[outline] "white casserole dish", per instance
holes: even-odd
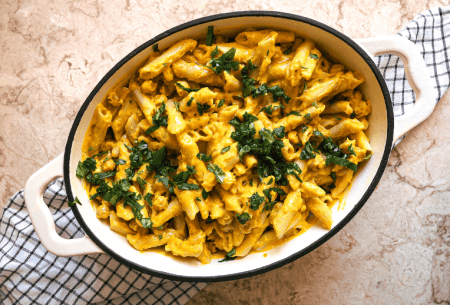
[[[180,25],[161,34],[145,43],[133,51],[113,67],[97,85],[79,110],[70,132],[64,153],[34,174],[27,182],[25,190],[25,198],[28,210],[37,234],[45,247],[57,256],[71,256],[105,252],[120,262],[136,270],[156,276],[174,280],[191,281],[221,281],[247,277],[274,269],[293,261],[318,247],[344,227],[365,203],[377,185],[385,169],[393,143],[411,129],[426,119],[434,109],[436,95],[425,64],[416,46],[411,42],[398,36],[389,36],[355,41],[327,26],[316,21],[295,15],[276,12],[256,12],[252,11],[222,14],[202,18]],[[369,118],[370,122],[368,133],[374,152],[373,157],[359,169],[346,200],[345,209],[337,211],[337,204],[333,209],[333,227],[329,232],[318,225],[296,238],[274,249],[267,251],[267,258],[261,253],[251,254],[243,258],[223,263],[214,260],[208,265],[201,266],[197,260],[179,259],[149,251],[141,253],[130,246],[125,238],[110,230],[108,223],[98,220],[80,181],[75,175],[77,165],[81,158],[81,145],[95,108],[104,98],[110,87],[148,56],[152,50],[151,46],[158,42],[160,49],[164,49],[183,38],[206,34],[206,27],[212,24],[216,30],[232,26],[242,30],[249,27],[256,28],[270,28],[293,31],[299,36],[312,38],[318,46],[346,66],[350,70],[357,70],[364,74],[366,81],[360,88],[366,98],[372,102],[373,110]],[[402,117],[394,118],[390,96],[384,80],[372,58],[383,53],[399,55],[405,65],[408,79],[417,96],[414,108]],[[76,195],[83,205],[75,205],[72,210],[86,234],[85,238],[68,240],[61,237],[56,233],[52,216],[42,197],[44,190],[48,183],[58,177],[64,177],[68,197],[71,202]]]

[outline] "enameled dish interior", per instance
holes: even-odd
[[[72,194],[80,199],[83,205],[77,207],[78,211],[91,232],[113,253],[125,260],[133,262],[140,267],[175,276],[186,277],[201,277],[205,278],[245,273],[270,265],[278,263],[294,255],[302,250],[306,253],[313,245],[330,232],[317,225],[298,237],[278,247],[263,253],[257,253],[251,254],[244,258],[221,263],[214,259],[209,265],[201,266],[197,260],[191,259],[181,259],[171,256],[167,256],[151,251],[139,252],[129,245],[126,238],[110,230],[108,223],[97,219],[81,182],[75,175],[77,165],[81,158],[81,145],[95,108],[104,98],[110,87],[132,70],[153,51],[150,45],[119,68],[106,82],[96,94],[86,109],[76,130],[70,153],[69,176]],[[213,25],[216,31],[238,32],[248,28],[269,28],[294,31],[298,36],[312,38],[320,49],[343,64],[350,70],[357,70],[364,74],[366,81],[360,88],[365,98],[372,102],[373,109],[369,119],[370,123],[368,133],[374,152],[373,156],[365,165],[360,167],[345,201],[345,209],[337,211],[338,205],[333,206],[333,228],[348,221],[345,217],[349,215],[369,188],[381,164],[388,136],[388,121],[385,101],[382,90],[374,74],[364,58],[348,44],[333,34],[308,23],[280,17],[256,16],[246,16],[222,19],[193,26],[180,31],[158,41],[159,48],[163,50],[177,41],[184,38],[206,35],[206,29],[208,25]]]

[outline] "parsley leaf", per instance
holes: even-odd
[[[224,147],[221,151],[220,153],[222,154],[228,152],[231,148],[231,146],[226,146],[228,147]]]
[[[222,184],[223,183],[225,178],[225,174],[222,169],[218,165],[210,163],[207,166],[207,170],[215,174],[216,180],[220,183]]]
[[[363,158],[363,160],[367,160],[371,158],[372,156],[372,154],[369,155]]]
[[[264,197],[260,196],[258,192],[255,192],[252,196],[248,197],[250,200],[250,208],[253,210],[258,210],[260,205],[264,202]]]
[[[336,176],[335,172],[331,172],[331,174],[330,175],[334,182],[335,181],[336,183]]]
[[[339,121],[343,120],[342,119],[336,116],[332,116]]]
[[[144,189],[145,189],[145,187],[147,183],[145,180],[138,176],[136,180],[141,188]]]
[[[200,89],[189,88],[185,87],[181,84],[177,82],[175,82],[176,85],[183,90],[189,93],[192,92],[196,92],[200,90]]]
[[[232,69],[234,71],[239,71],[239,62],[233,60],[236,52],[236,48],[232,47],[226,52],[222,55],[216,59],[217,58],[213,58],[204,66],[214,71],[215,74],[217,75],[224,71],[228,72],[230,74]]]
[[[153,194],[149,193],[148,193],[144,196],[144,200],[146,200],[146,201],[149,205],[151,208],[153,205],[153,203],[151,197],[152,199]]]
[[[202,197],[205,201],[207,199],[210,193],[211,192],[208,192],[203,189],[202,192]]]
[[[82,205],[78,198],[76,196],[74,200],[75,201],[69,201],[68,204],[69,207],[73,207],[76,203],[80,205]]]
[[[244,213],[240,214],[242,215],[237,215],[237,220],[243,225],[249,220],[251,219],[251,216],[246,212]]]
[[[186,183],[190,176],[193,174],[198,173],[195,171],[195,167],[188,165],[187,167],[187,171],[181,172],[173,176],[173,181],[175,184],[176,185],[184,183]]]
[[[233,249],[230,251],[226,253],[225,258],[219,261],[219,262],[223,262],[233,260],[237,257],[233,256],[236,255],[236,250],[233,246]]]
[[[225,103],[225,100],[223,99],[221,99],[218,104],[217,108],[218,108],[222,107]]]
[[[199,186],[196,184],[184,183],[181,183],[177,184],[178,189],[181,190],[199,190]]]
[[[309,56],[314,59],[318,59],[319,58],[317,54],[312,54],[312,52]]]
[[[104,151],[93,155],[92,157],[93,157],[101,156],[108,153],[108,151]]]
[[[159,127],[168,125],[168,117],[162,115],[165,110],[165,103],[163,102],[161,106],[156,112],[152,119],[154,125],[147,129],[145,133],[149,134],[159,129]]]
[[[209,109],[210,109],[210,105],[206,104],[199,104],[197,101],[197,109],[200,116],[202,116],[204,113],[205,112]]]
[[[348,148],[349,153],[350,151],[350,155],[352,155],[356,156],[356,154],[353,147],[351,146],[354,144],[351,144]]]
[[[205,153],[199,153],[196,155],[199,160],[206,162],[208,162],[212,160],[212,157],[211,156],[207,156]]]
[[[126,161],[122,159],[118,159],[117,162],[115,159],[114,162],[116,165],[122,165],[126,164]]]
[[[312,114],[308,113],[304,116],[308,121],[311,121],[311,115]]]
[[[314,153],[314,149],[309,141],[308,140],[305,144],[305,146],[302,150],[302,151],[300,155],[300,159],[303,160],[307,160],[312,159],[316,157],[316,154]]]
[[[155,52],[159,52],[158,44],[156,44],[152,46],[153,51]]]
[[[214,28],[213,26],[208,26],[207,30],[206,45],[211,47],[214,42],[215,41]]]
[[[356,113],[354,112],[350,115],[350,119],[352,119],[356,118]]]
[[[76,177],[80,178],[80,179],[84,178],[87,174],[96,169],[96,161],[92,158],[87,157],[83,162],[79,161],[76,172]]]
[[[187,105],[189,107],[190,107],[192,103],[192,102],[194,99],[194,97],[192,97],[188,100]]]
[[[298,112],[296,111],[292,111],[290,112],[285,116],[288,116],[293,115],[300,116],[302,115]]]
[[[283,53],[284,55],[288,55],[292,53],[292,46],[290,46],[290,47],[286,49]]]
[[[331,163],[333,163],[341,166],[346,167],[350,169],[355,172],[357,171],[357,166],[356,164],[349,161],[349,160],[332,155],[328,155],[325,164],[328,165]]]
[[[273,134],[277,137],[280,138],[284,138],[286,134],[285,131],[285,127],[283,126],[276,128],[273,130]]]

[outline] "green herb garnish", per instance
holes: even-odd
[[[200,89],[189,88],[185,87],[181,84],[177,82],[175,82],[176,85],[183,90],[189,93],[192,92],[196,92],[200,90]]]
[[[207,30],[206,45],[211,47],[214,42],[215,41],[214,28],[213,26],[208,26]]]
[[[207,170],[213,173],[214,173],[215,176],[217,181],[222,184],[223,183],[225,178],[225,174],[222,169],[218,165],[210,163],[207,166]]]
[[[222,154],[228,152],[231,148],[231,146],[226,146],[228,147],[224,147],[221,151],[220,153]]]
[[[69,207],[72,207],[76,204],[82,205],[78,198],[76,196],[74,200],[75,201],[69,201],[68,204]]]
[[[234,247],[232,250],[226,253],[225,258],[219,261],[220,262],[230,261],[235,259],[237,257],[233,256],[236,255],[236,250]]]
[[[145,131],[147,132],[145,133],[150,134],[158,129],[162,126],[167,126],[168,124],[168,117],[162,115],[165,110],[165,105],[164,101],[158,110],[157,110],[155,114],[152,118],[153,124],[153,126],[152,126]]]
[[[238,213],[237,218],[238,222],[242,224],[243,225],[249,220],[251,219],[251,216],[246,212],[239,215]]]

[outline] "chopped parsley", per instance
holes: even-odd
[[[232,146],[226,146],[228,147],[224,147],[221,151],[220,153],[223,154],[229,151],[231,147]]]
[[[352,155],[356,156],[356,154],[353,147],[351,146],[354,144],[351,144],[348,149],[348,150],[350,153],[350,155]]]
[[[238,213],[237,217],[237,221],[238,220],[240,224],[244,225],[247,221],[251,219],[251,216],[246,212],[245,212],[240,215]]]
[[[285,128],[284,126],[280,126],[280,127],[274,129],[273,131],[273,135],[279,138],[284,138],[286,134],[285,133]]]
[[[298,111],[293,111],[289,112],[286,116],[294,115],[298,116],[302,116],[301,115]]]
[[[197,155],[196,155],[199,160],[206,162],[208,162],[212,160],[212,157],[210,156],[208,156],[204,153],[197,153]]]
[[[261,204],[264,202],[265,198],[262,196],[260,196],[258,192],[255,192],[252,196],[248,197],[249,199],[250,204],[250,208],[253,210],[258,210]]]
[[[258,87],[254,87],[256,81],[248,76],[248,71],[253,69],[256,67],[249,60],[248,66],[246,66],[242,69],[241,73],[243,85],[243,96],[244,98],[251,95],[255,98],[261,95],[266,95],[267,93],[271,93],[275,102],[277,102],[279,98],[283,98],[286,104],[288,104],[291,98],[287,96],[282,88],[277,85],[270,87],[268,87],[266,83],[264,83]]]
[[[369,155],[363,158],[363,160],[367,160],[371,158],[372,156],[372,154]]]
[[[308,69],[308,67],[302,66],[300,67],[303,69]]]
[[[342,119],[336,116],[332,116],[339,121],[343,120]]]
[[[160,240],[164,237],[162,235],[158,235],[159,240]]]
[[[334,182],[336,182],[336,176],[335,172],[331,172],[331,174],[330,175]]]
[[[93,155],[92,157],[93,157],[101,156],[108,153],[108,151],[104,151]]]
[[[316,154],[314,153],[315,149],[314,148],[308,140],[305,144],[305,146],[302,150],[301,154],[300,155],[300,159],[303,160],[307,160],[312,159],[316,157]]]
[[[192,102],[194,99],[194,97],[192,97],[188,100],[187,105],[189,107],[190,107],[192,103]]]
[[[80,178],[80,179],[84,178],[87,174],[96,169],[96,161],[92,158],[87,157],[83,162],[79,161],[76,172],[76,177]]]
[[[75,204],[77,204],[82,205],[78,198],[76,196],[74,200],[75,201],[70,201],[68,202],[68,206],[71,207],[75,206]]]
[[[175,106],[176,106],[176,110],[179,111],[181,111],[179,109],[180,103],[178,102],[174,102]]]
[[[259,120],[254,116],[246,113],[243,115],[244,121],[242,122],[236,117],[228,122],[235,127],[235,131],[231,133],[231,138],[239,143],[238,144],[237,148],[240,159],[246,154],[250,153],[256,156],[258,160],[257,171],[260,179],[270,176],[274,176],[277,184],[283,185],[287,185],[288,183],[286,176],[290,166],[285,160],[280,149],[284,147],[283,141],[277,139],[277,137],[282,135],[283,128],[272,131],[264,128],[258,131],[260,138],[255,138],[256,132],[253,122]]]
[[[225,174],[222,169],[218,165],[210,163],[207,166],[207,170],[213,173],[214,173],[215,176],[217,181],[222,184],[223,183],[225,178]]]
[[[292,53],[292,46],[290,46],[290,47],[286,49],[283,53],[284,55],[288,55]]]
[[[149,205],[151,208],[153,205],[153,203],[151,197],[152,199],[153,194],[149,193],[147,193],[144,197],[144,199]]]
[[[312,120],[311,115],[312,114],[308,113],[307,114],[303,116],[309,121],[311,121]]]
[[[158,44],[154,44],[152,47],[153,51],[155,52],[159,52],[159,48]]]
[[[179,173],[174,176],[173,179],[173,183],[181,190],[199,190],[199,186],[197,184],[193,184],[187,183],[187,181],[191,175],[196,173],[194,166],[187,165],[187,170]]]
[[[144,189],[145,189],[145,187],[147,183],[145,180],[138,176],[136,180],[141,188]]]
[[[177,82],[175,82],[176,85],[183,90],[189,93],[192,92],[196,92],[200,90],[200,89],[189,88],[185,87],[181,84]]]
[[[319,58],[318,55],[314,54],[311,53],[309,56],[314,59],[318,59]]]
[[[317,102],[313,102],[312,105],[313,106],[316,108],[319,108],[319,105],[318,107]]]
[[[350,119],[352,119],[356,118],[356,113],[354,112],[350,115]]]
[[[209,109],[210,109],[210,105],[206,104],[199,104],[197,101],[197,109],[200,116],[202,116],[204,113],[205,112]]]
[[[305,133],[308,129],[309,128],[305,125],[303,125],[301,131],[303,133]]]
[[[218,108],[222,107],[225,103],[225,100],[223,99],[221,99],[218,104],[217,108]]]
[[[211,192],[208,192],[203,189],[202,192],[202,197],[205,201],[207,199],[210,193]]]
[[[269,105],[265,107],[261,110],[264,111],[266,114],[271,115],[272,115],[274,110],[282,108],[286,108],[282,105]]]
[[[235,258],[236,253],[236,249],[234,247],[232,250],[226,253],[225,258],[219,261],[220,262],[230,261],[235,259],[236,257]]]
[[[325,165],[327,166],[331,163],[345,167],[350,169],[355,172],[357,171],[357,165],[347,160],[348,155],[343,153],[340,149],[338,145],[334,143],[333,139],[330,137],[325,137],[321,132],[316,130],[317,131],[313,131],[314,135],[322,137],[323,139],[318,147],[320,150],[326,157]]]
[[[211,47],[214,42],[215,41],[214,28],[213,26],[208,26],[207,30],[206,45]]]
[[[162,115],[165,110],[165,104],[164,101],[158,110],[157,110],[155,114],[152,118],[153,124],[153,126],[149,127],[146,131],[147,134],[150,134],[158,129],[162,126],[167,126],[168,124],[168,117]]]
[[[114,160],[114,163],[117,165],[122,165],[126,164],[126,161],[122,159],[117,159],[119,160]]]
[[[212,59],[204,66],[214,71],[215,74],[217,75],[224,71],[228,72],[230,74],[232,69],[234,71],[239,71],[239,62],[233,60],[236,52],[236,48],[232,47],[226,52],[222,55],[216,59],[213,55],[217,55],[217,51],[215,54],[214,52],[215,50],[211,53]]]

